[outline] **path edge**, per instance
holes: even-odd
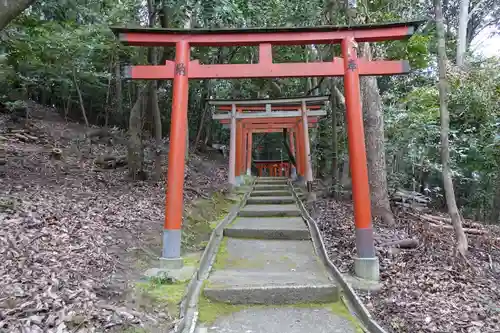
[[[233,205],[229,213],[218,224],[212,232],[200,260],[199,266],[193,275],[186,288],[185,295],[179,306],[180,310],[180,315],[174,328],[169,332],[174,333],[194,333],[198,317],[198,302],[203,283],[207,277],[220,246],[223,236],[224,228],[236,219],[241,208],[245,205],[254,186],[257,178],[255,177],[250,184],[242,186],[248,186],[248,191],[246,191],[241,201]]]
[[[309,229],[314,248],[316,253],[329,272],[336,280],[340,285],[342,289],[341,296],[342,300],[346,303],[344,297],[347,298],[347,307],[354,311],[354,315],[359,319],[366,330],[371,333],[387,333],[387,331],[375,321],[355,291],[344,278],[340,271],[329,258],[327,252],[325,245],[318,226],[315,220],[310,215],[296,191],[296,189],[290,181],[289,183],[294,197],[296,198],[297,204]]]

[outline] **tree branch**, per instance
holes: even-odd
[[[322,77],[316,86],[312,88],[308,91],[307,91],[305,95],[307,96],[311,94],[312,92],[320,87],[323,82],[325,78],[326,77]]]
[[[468,21],[470,20],[475,12],[480,9],[480,7],[488,0],[480,0],[480,2],[469,12],[467,20]]]
[[[334,87],[334,92],[337,96],[342,105],[346,106],[345,105],[345,98],[341,91],[338,89],[336,85],[332,86]]]

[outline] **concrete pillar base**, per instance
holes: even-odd
[[[182,258],[180,257],[178,258],[159,258],[159,264],[160,268],[165,269],[180,269],[183,267],[184,263]]]
[[[291,168],[290,176],[293,182],[294,181],[297,179],[297,175],[296,168],[294,167]]]
[[[373,281],[379,281],[380,275],[379,259],[375,257],[376,258],[354,258],[354,270],[357,277],[368,280]]]
[[[247,169],[247,176],[251,176],[251,170],[249,169]]]
[[[236,176],[235,179],[236,186],[240,186],[245,184],[245,181],[244,176]]]
[[[297,175],[296,180],[295,178],[294,184],[295,184],[301,187],[305,187],[306,184],[305,177],[301,176],[302,175]]]
[[[190,280],[196,270],[196,266],[186,266],[179,268],[151,268],[147,270],[147,271],[143,273],[143,280],[149,280],[153,278],[169,278],[173,283],[186,282]]]
[[[182,231],[179,229],[164,229],[163,234],[163,245],[162,258],[169,259],[175,259],[180,258],[181,253],[180,248],[181,250],[181,235]]]

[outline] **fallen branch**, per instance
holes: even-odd
[[[16,134],[15,132],[14,137],[21,141],[26,142],[30,142],[31,140],[31,139],[23,134],[17,133]]]
[[[463,228],[463,231],[466,233],[476,235],[483,235],[489,233],[485,230],[476,229],[468,228]],[[428,223],[431,227],[436,228],[437,228],[449,230],[454,230],[454,227],[452,226],[444,225],[440,225],[428,222],[430,223]]]
[[[191,191],[197,194],[201,197],[205,199],[208,199],[209,197],[203,193],[191,187],[185,186],[184,189],[187,190]]]
[[[126,155],[120,156],[113,156],[107,155],[109,156],[101,156],[95,159],[94,163],[104,169],[112,169],[125,166],[127,165],[127,157]]]
[[[440,225],[445,224],[450,225],[451,227],[452,224],[451,219],[446,217],[438,216],[427,214],[423,214],[419,215],[408,212],[408,214],[415,217],[423,220],[427,222],[429,222]],[[482,227],[483,226],[479,223],[470,222],[466,221],[463,221],[463,226],[473,229],[478,229]]]
[[[379,245],[379,247],[392,247],[406,249],[410,249],[418,247],[419,243],[418,240],[412,239],[401,239],[403,240],[399,240],[385,243]]]

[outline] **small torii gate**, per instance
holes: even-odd
[[[329,96],[317,96],[313,97],[306,97],[271,99],[233,100],[208,100],[209,104],[215,106],[215,110],[212,114],[212,119],[218,120],[223,124],[228,125],[231,131],[230,139],[229,182],[237,186],[240,182],[240,177],[245,174],[250,174],[251,162],[252,140],[253,133],[264,133],[279,132],[285,129],[289,129],[289,142],[290,148],[295,147],[296,141],[299,168],[297,175],[298,179],[306,179],[309,189],[312,181],[311,153],[308,128],[317,122],[317,118],[327,114],[322,108],[329,100]],[[294,132],[296,138],[294,142]]]
[[[358,42],[376,42],[405,39],[411,36],[424,21],[411,21],[394,23],[370,25],[332,26],[289,28],[199,29],[119,28],[111,28],[122,43],[134,46],[175,46],[175,61],[168,60],[165,64],[127,66],[124,71],[124,77],[131,79],[173,79],[173,93],[170,138],[169,164],[167,178],[166,209],[163,239],[163,259],[175,267],[183,264],[180,255],[183,198],[185,139],[187,123],[188,79],[212,79],[308,77],[320,77],[343,76],[344,80],[348,139],[356,232],[357,257],[354,262],[354,270],[359,277],[370,279],[379,279],[379,263],[375,254],[368,177],[360,96],[359,75],[390,75],[408,73],[410,68],[407,61],[397,61],[358,59]],[[291,63],[274,63],[272,58],[272,45],[291,45],[336,44],[341,43],[342,58],[335,57],[329,62]],[[190,48],[198,46],[220,47],[229,46],[259,46],[259,62],[255,64],[202,64],[197,60],[190,60]]]

